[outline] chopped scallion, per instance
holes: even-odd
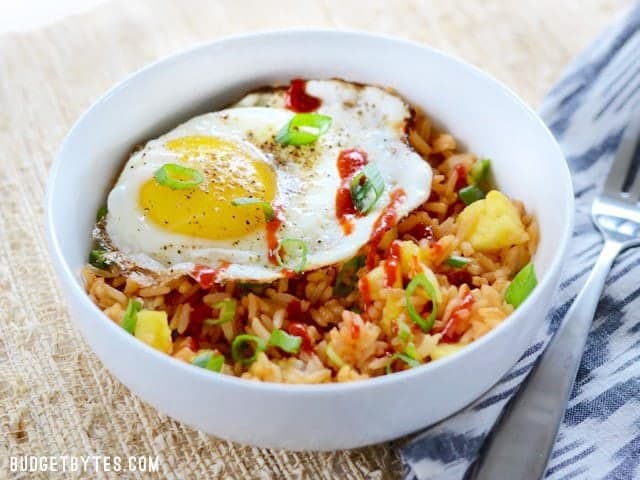
[[[398,334],[398,338],[399,338],[404,341],[407,340],[411,337],[411,330],[409,326],[402,318],[398,318],[397,320]]]
[[[272,205],[268,202],[255,198],[238,198],[231,201],[232,206],[256,205],[261,207],[264,213],[266,222],[270,222],[275,218],[275,214]]]
[[[475,185],[468,185],[458,191],[458,195],[460,199],[465,205],[469,205],[481,199],[485,198],[485,192]]]
[[[286,145],[305,145],[313,143],[323,134],[327,132],[330,126],[332,121],[331,117],[315,113],[302,113],[294,115],[291,119],[277,134],[275,138],[276,142]]]
[[[236,361],[241,363],[244,365],[249,365],[255,361],[259,353],[264,351],[267,346],[267,342],[258,336],[247,334],[242,334],[235,337],[232,343],[231,351],[232,353],[232,358]]]
[[[452,255],[446,259],[445,262],[448,265],[452,267],[458,268],[462,268],[464,267],[471,262],[471,259],[461,256],[456,255]]]
[[[298,336],[291,335],[280,329],[275,329],[272,331],[268,344],[277,347],[286,352],[294,354],[298,352],[302,343],[302,338]]]
[[[200,171],[187,167],[171,163],[167,163],[158,169],[154,175],[155,180],[161,185],[174,190],[181,190],[195,187],[204,181],[204,176]]]
[[[278,265],[284,268],[288,268],[298,273],[302,272],[306,266],[307,260],[308,248],[306,243],[300,239],[288,238],[280,240],[279,247],[276,251],[276,258]],[[299,260],[297,266],[291,266],[297,257]],[[283,250],[285,259],[282,258],[280,251]]]
[[[338,297],[346,297],[353,291],[358,281],[357,272],[364,266],[366,258],[365,256],[356,256],[344,263],[337,276],[333,291],[334,295]]]
[[[130,299],[124,314],[121,326],[130,334],[134,334],[135,329],[137,321],[137,314],[142,308],[142,303],[136,300]]]
[[[425,333],[430,331],[435,321],[437,314],[437,302],[438,294],[436,290],[437,287],[430,282],[424,273],[419,273],[418,275],[414,276],[407,286],[405,293],[406,306],[411,320],[418,324]],[[422,318],[415,308],[411,301],[411,298],[415,292],[420,287],[425,290],[432,302],[432,311],[426,319]]]
[[[473,166],[469,172],[467,176],[467,181],[470,185],[474,185],[478,186],[483,187],[488,178],[489,174],[491,161],[488,159],[481,159],[476,162]]]
[[[518,272],[505,291],[505,301],[517,308],[529,295],[533,291],[537,284],[537,280],[533,263],[529,263]]]
[[[89,258],[89,263],[94,267],[100,269],[104,269],[108,268],[110,264],[109,260],[105,258],[106,251],[99,249],[95,249],[90,251]]]
[[[228,299],[222,300],[214,304],[212,308],[218,309],[220,312],[218,319],[211,319],[205,320],[204,324],[211,325],[220,325],[228,322],[234,319],[236,311],[237,303],[235,299],[230,298]]]
[[[96,217],[96,222],[98,222],[107,215],[108,211],[107,207],[108,206],[104,205],[97,210]]]
[[[203,350],[196,355],[192,360],[191,363],[199,367],[216,372],[220,372],[225,362],[225,357],[219,353],[215,353],[210,350]]]
[[[356,209],[361,213],[366,214],[373,208],[384,191],[384,181],[377,167],[373,164],[368,164],[356,175],[353,178],[350,185],[351,198]]]
[[[346,364],[342,358],[337,354],[331,345],[326,346],[326,354],[329,360],[336,366],[340,368],[346,365]]]
[[[408,355],[404,353],[395,353],[389,360],[386,366],[386,373],[388,374],[392,373],[392,365],[395,360],[400,360],[410,367],[410,368],[414,368],[420,365],[420,362],[412,358]]]

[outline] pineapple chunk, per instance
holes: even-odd
[[[392,334],[392,324],[402,315],[405,310],[405,292],[401,289],[392,289],[389,293],[384,305],[380,325],[385,334],[391,336]]]
[[[137,313],[137,320],[134,333],[135,337],[152,347],[160,351],[167,353],[171,353],[172,349],[172,344],[171,331],[168,325],[168,320],[167,313],[162,311],[143,310]]]
[[[416,259],[421,259],[421,254],[420,247],[412,241],[402,241],[400,244],[400,258],[401,270],[405,277],[410,277],[415,275],[416,265]]]
[[[360,281],[364,283],[367,286],[364,288],[368,289],[368,295],[371,300],[378,300],[382,299],[382,291],[385,287],[386,278],[384,270],[382,266],[377,266],[365,275]],[[360,288],[361,292],[363,289],[362,284]]]
[[[459,343],[453,344],[449,344],[443,343],[435,346],[430,354],[431,359],[435,361],[456,353],[462,349],[465,345]]]
[[[491,251],[514,245],[522,244],[528,241],[529,237],[516,209],[507,197],[498,191],[494,190],[487,194],[486,198],[475,202],[466,207],[459,215],[458,220],[459,224],[465,233],[465,240],[469,241],[477,251]]]

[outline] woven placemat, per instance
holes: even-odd
[[[121,0],[105,4],[31,33],[0,35],[0,478],[13,475],[7,471],[9,455],[63,455],[160,456],[160,478],[326,478],[398,478],[401,468],[392,443],[350,451],[317,454],[280,452],[237,445],[208,436],[165,417],[130,393],[105,370],[74,329],[48,259],[43,226],[45,181],[52,158],[72,122],[106,89],[144,64],[200,42],[231,34],[270,28],[317,26],[361,29],[406,37],[451,52],[489,71],[534,105],[569,61],[629,0],[542,0],[528,3],[505,0],[452,2],[366,1],[341,0],[313,1],[161,1]],[[94,472],[75,475],[84,478],[116,478],[116,473]],[[128,473],[130,478],[150,478],[150,474]]]

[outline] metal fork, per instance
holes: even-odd
[[[467,474],[466,478],[470,480],[529,480],[543,478],[578,369],[594,314],[609,271],[617,255],[626,248],[640,245],[640,177],[637,173],[640,160],[640,114],[636,114],[626,129],[602,191],[592,203],[592,220],[604,238],[604,246],[596,263],[582,290],[576,298],[556,334],[537,364],[527,378],[516,395],[507,406],[489,436],[478,461]]]

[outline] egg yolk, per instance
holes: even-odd
[[[153,178],[144,184],[139,193],[139,203],[146,217],[165,230],[194,237],[218,240],[239,238],[265,225],[264,212],[258,204],[232,206],[233,199],[252,197],[269,202],[275,198],[277,184],[276,174],[270,165],[248,146],[223,138],[207,136],[190,136],[169,140],[165,145],[167,149],[178,155],[178,164],[201,171],[205,180],[194,188],[180,190],[161,185]]]

